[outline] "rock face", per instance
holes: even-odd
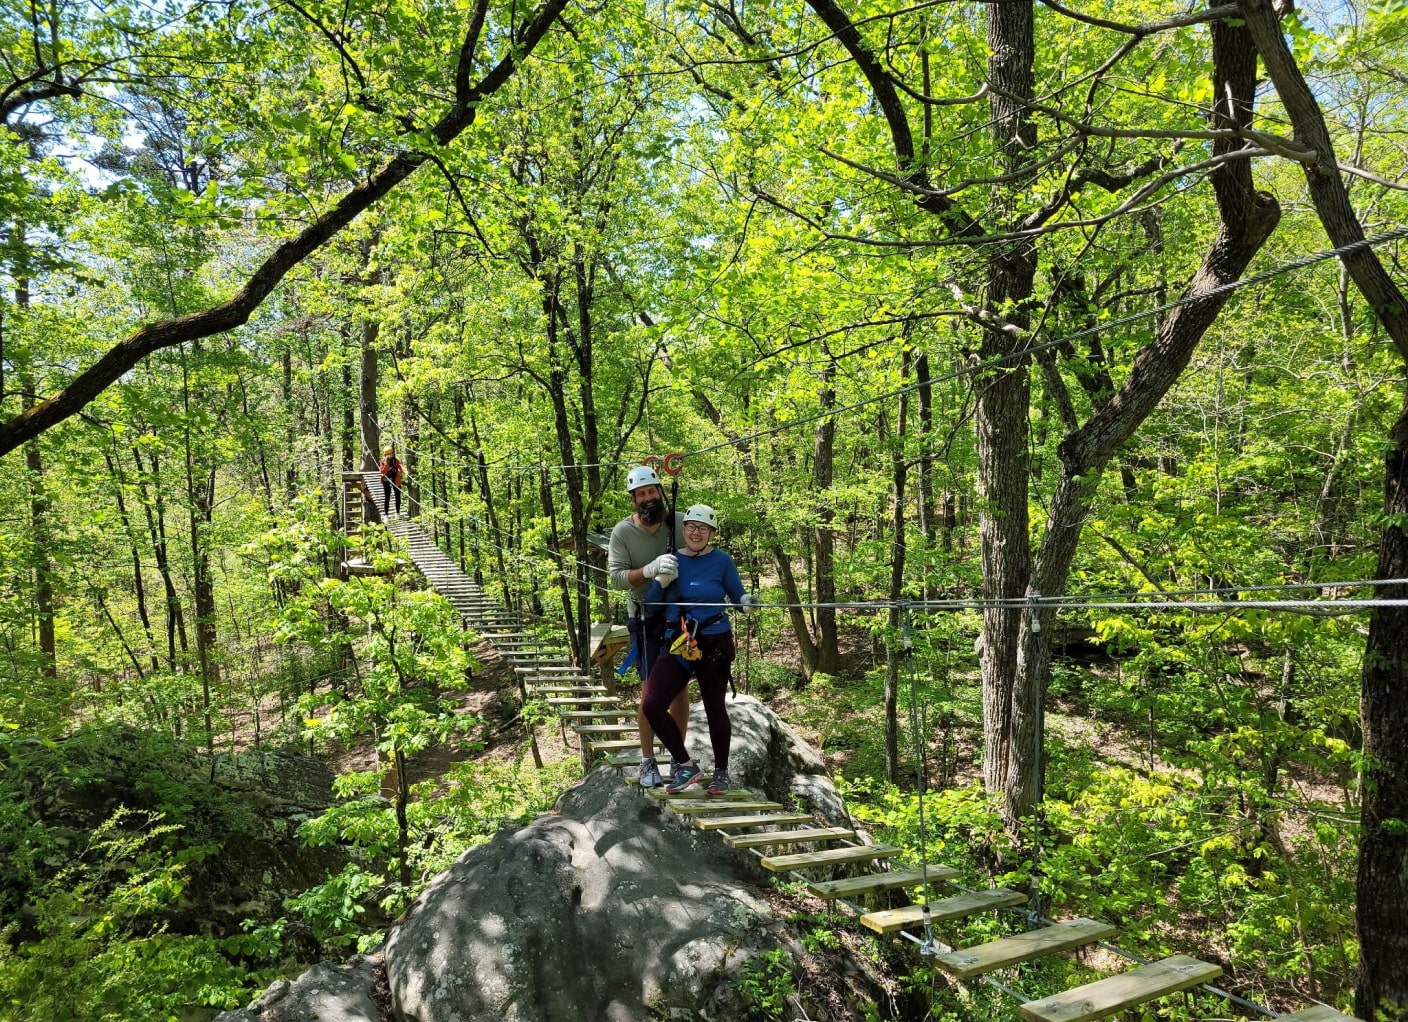
[[[560,799],[555,811],[470,851],[432,882],[391,933],[382,951],[391,1011],[398,1022],[555,1022],[561,1020],[727,1019],[741,1017],[746,1011],[737,983],[761,953],[787,944],[783,928],[762,895],[756,857],[730,850],[715,836],[689,827],[657,801],[622,783],[621,771],[601,766]],[[737,782],[805,805],[829,821],[845,821],[845,811],[818,758],[764,705],[746,696],[728,703],[734,730],[730,769]],[[326,974],[310,980],[311,972],[293,984],[300,991],[269,1000],[273,990],[248,1010],[223,1014],[218,1022],[292,1022],[312,1017],[363,1022],[364,1002],[338,985],[335,1003],[311,997],[315,986],[333,990]],[[691,723],[691,752],[711,766],[703,711],[696,707]],[[344,976],[371,997],[371,974],[364,970]]]
[[[259,1022],[263,1019],[274,1018],[289,1022],[382,1022],[382,1014],[375,998],[376,963],[359,955],[342,965],[319,964],[292,981],[278,980],[246,1009],[223,1013],[218,1018],[227,1022]]]

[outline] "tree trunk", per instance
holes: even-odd
[[[983,594],[986,600],[1020,599],[1029,581],[1031,563],[1028,512],[1029,460],[1028,430],[1030,390],[1026,357],[1017,356],[1015,335],[1000,329],[987,329],[983,334],[978,357],[985,362],[1005,356],[1008,360],[973,381],[978,393],[976,416]],[[1017,0],[987,7],[988,75],[1002,93],[989,98],[994,141],[1003,153],[1003,172],[1015,175],[1026,163],[1035,135],[1026,104],[1032,99],[1034,50],[1033,3],[1029,0]],[[984,783],[989,792],[1007,792],[1013,763],[1012,708],[1021,612],[1006,608],[985,609],[980,655],[984,713]],[[986,308],[1003,310],[1006,321],[1024,330],[1030,324],[1026,304],[1031,296],[1037,261],[1036,245],[1027,240],[998,246],[987,267]],[[993,198],[1000,209],[1010,208],[1025,181],[1017,177],[1011,185],[999,187]]]
[[[817,630],[815,672],[835,675],[840,672],[840,659],[836,609],[831,605],[836,599],[834,553],[835,536],[833,526],[835,514],[831,489],[834,479],[835,418],[828,416],[817,425],[813,455],[814,483],[818,496],[816,504],[814,579]],[[836,365],[833,360],[825,371],[820,403],[823,410],[835,407],[836,397],[834,383]]]
[[[1361,718],[1366,766],[1363,777],[1358,874],[1357,925],[1360,942],[1360,964],[1354,1014],[1363,1019],[1408,1019],[1408,887],[1408,831],[1402,823],[1408,819],[1408,675],[1408,607],[1382,607],[1372,614],[1362,673]],[[1408,402],[1407,398],[1390,433],[1391,445],[1385,456],[1384,509],[1387,525],[1381,535],[1376,578],[1408,578]],[[1408,586],[1379,585],[1375,590],[1375,598],[1408,599]]]
[[[382,449],[381,433],[378,415],[378,397],[379,351],[377,345],[380,323],[368,319],[361,328],[359,387],[359,411],[361,454],[361,470],[365,472],[376,470]]]
[[[50,556],[52,545],[48,514],[49,501],[45,488],[42,455],[37,437],[25,443],[25,463],[30,502],[30,531],[34,579],[35,617],[41,674],[51,678],[57,677],[54,597]],[[27,370],[19,374],[23,405],[26,410],[34,405],[36,388],[33,374]],[[28,309],[30,302],[29,279],[21,275],[15,284],[15,302],[20,309]],[[25,245],[23,230],[16,232],[21,246]]]
[[[137,610],[147,641],[147,646],[151,661],[151,670],[156,673],[160,668],[155,639],[147,603],[141,554],[136,531],[126,506],[124,494],[125,479],[120,467],[120,461],[111,453],[105,452],[104,456],[113,482],[116,504],[124,532],[127,537],[132,559],[134,592]]]
[[[1363,777],[1364,799],[1361,815],[1357,910],[1361,965],[1356,994],[1356,1016],[1366,1019],[1408,1019],[1408,934],[1402,923],[1408,912],[1408,837],[1402,822],[1408,818],[1408,706],[1402,695],[1408,688],[1408,611],[1387,606],[1372,613],[1362,672],[1361,721],[1367,765]],[[1238,0],[1269,77],[1291,121],[1295,139],[1316,155],[1303,165],[1312,201],[1329,239],[1338,248],[1364,239],[1364,232],[1338,167],[1336,152],[1317,99],[1305,81],[1284,38],[1274,7],[1265,0]],[[1408,568],[1408,399],[1390,432],[1385,464],[1385,524],[1381,535],[1377,573],[1379,579],[1403,578]],[[1347,271],[1388,332],[1401,358],[1408,364],[1408,302],[1371,248],[1364,248],[1341,258]],[[1375,592],[1379,598],[1404,597],[1403,587],[1379,585]]]
[[[1255,191],[1249,160],[1226,163],[1211,177],[1221,221],[1216,238],[1182,297],[1192,300],[1170,313],[1153,341],[1138,353],[1122,388],[1059,445],[1060,475],[1049,506],[1044,536],[1031,573],[1029,592],[1046,597],[1064,592],[1081,532],[1105,465],[1154,409],[1186,367],[1198,343],[1217,316],[1229,295],[1211,293],[1222,285],[1238,279],[1274,229],[1281,213],[1273,197]],[[1054,607],[1013,611],[1019,629],[1012,695],[1011,739],[1004,788],[1004,816],[1010,826],[1031,813],[1044,795],[1044,705],[1055,616]],[[1255,86],[1256,55],[1246,28],[1216,22],[1211,26],[1214,64],[1215,127],[1244,127],[1250,123]],[[1217,140],[1212,151],[1218,156],[1240,147],[1240,142]]]
[[[344,358],[342,366],[341,400],[342,414],[341,442],[342,452],[341,466],[344,471],[356,471],[362,463],[358,450],[357,407],[351,361]]]
[[[163,584],[165,607],[168,669],[175,673],[178,669],[178,638],[180,652],[184,654],[189,649],[183,609],[172,576],[166,532],[165,501],[161,482],[159,457],[152,452],[149,473],[143,466],[140,450],[134,446],[133,457],[139,472],[139,489],[153,549],[155,564]],[[152,494],[148,499],[144,475],[150,475]]]
[[[799,605],[801,601],[789,554],[766,527],[767,517],[760,511],[759,520],[766,535],[763,545],[768,555],[772,558],[786,603],[790,626],[798,646],[799,658],[803,677],[808,680],[815,674],[818,655],[804,611]],[[764,493],[751,442],[736,442],[744,477],[751,494],[760,495]],[[705,393],[695,390],[694,396],[708,418],[722,432],[729,436],[722,414]]]
[[[919,508],[920,528],[931,550],[938,542],[938,524],[936,520],[936,508],[933,453],[930,446],[933,429],[932,385],[927,353],[919,352],[915,359],[915,374],[918,387],[918,436],[920,451],[918,466],[919,472]],[[944,549],[952,547],[950,537]]]
[[[903,582],[907,550],[904,509],[906,480],[908,467],[904,442],[907,424],[908,394],[902,391],[898,399],[897,426],[892,455],[892,559],[889,595],[890,607],[887,620],[886,669],[884,690],[885,750],[886,779],[893,785],[899,780],[898,694],[900,654],[896,647],[902,622],[902,610],[898,603],[904,595]],[[907,347],[902,353],[901,382],[907,378],[910,357]]]
[[[192,564],[197,660],[202,688],[202,707],[207,753],[213,755],[212,679],[216,638],[216,606],[209,551],[215,491],[215,464],[203,465],[203,452],[196,451],[197,439],[192,436],[191,411],[191,392],[187,359],[182,351],[183,397],[185,408],[185,458]],[[194,395],[196,402],[208,401],[209,395],[203,390]],[[197,343],[195,353],[198,357],[201,349]]]

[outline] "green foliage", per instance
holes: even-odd
[[[471,847],[486,841],[503,829],[522,825],[551,807],[561,793],[577,780],[575,764],[565,760],[538,770],[525,765],[523,759],[504,761],[493,758],[453,764],[444,777],[414,786],[407,812],[410,826],[406,865],[410,882],[404,885],[394,872],[378,872],[379,863],[397,864],[398,831],[395,807],[376,794],[378,776],[375,772],[349,773],[339,778],[338,787],[345,800],[303,825],[299,834],[310,844],[350,843],[363,858],[362,864],[349,864],[342,873],[290,900],[287,907],[308,923],[319,940],[332,946],[367,950],[379,943],[383,921],[397,913],[417,897],[425,884]]]
[[[134,1018],[176,1021],[192,1008],[233,1008],[244,1002],[267,981],[267,974],[250,970],[242,961],[271,961],[279,952],[281,925],[249,929],[248,933],[226,938],[175,935],[167,932],[162,916],[179,898],[185,885],[184,872],[192,857],[163,852],[160,845],[178,828],[161,822],[160,814],[139,814],[121,808],[93,833],[86,846],[55,878],[38,891],[33,903],[35,936],[10,951],[19,923],[12,923],[0,933],[0,1019],[22,1021],[52,1019],[56,1022],[119,1022]]]
[[[360,919],[366,912],[366,901],[382,884],[383,878],[354,864],[349,864],[336,876],[289,900],[285,906],[306,922],[319,942],[329,947],[344,948],[373,943],[379,934],[364,934],[359,926]]]
[[[793,964],[787,950],[780,948],[760,952],[748,960],[737,982],[737,989],[749,1006],[748,1018],[773,1022],[791,1017],[791,1000],[796,996],[796,988],[792,973]]]

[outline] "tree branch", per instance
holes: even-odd
[[[429,157],[428,153],[408,151],[397,155],[342,197],[333,208],[273,251],[230,300],[197,313],[145,325],[111,348],[97,362],[73,378],[67,387],[0,425],[0,455],[4,454],[75,414],[148,355],[182,343],[224,332],[242,325],[290,271],[418,169]],[[449,144],[475,122],[479,101],[498,90],[542,39],[570,0],[547,0],[498,64],[477,84],[458,96],[455,104],[430,131],[441,146]]]

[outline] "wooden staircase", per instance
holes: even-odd
[[[954,879],[960,871],[944,865],[889,867],[899,848],[868,844],[849,827],[823,826],[810,814],[797,812],[746,789],[711,797],[701,788],[670,795],[658,787],[647,792],[673,815],[703,831],[715,833],[730,847],[755,854],[768,871],[796,873],[813,895],[854,911],[862,925],[878,934],[903,934],[920,943],[911,930],[940,927],[981,913],[1014,909],[1027,903],[1025,894],[1001,888],[933,896],[929,890]],[[616,693],[609,665],[626,641],[619,627],[599,625],[593,630],[593,658],[603,673],[598,678],[567,661],[565,648],[544,643],[517,618],[472,581],[409,519],[395,516],[386,526],[408,544],[411,558],[432,587],[451,601],[467,623],[512,666],[523,700],[542,699],[579,738],[584,768],[599,754],[610,767],[629,768],[640,764],[636,706]],[[1089,1022],[1212,982],[1223,974],[1219,966],[1176,954],[1051,996],[1019,1004],[1026,1022]],[[1054,923],[970,947],[939,950],[931,959],[935,966],[962,982],[1048,956],[1069,952],[1115,936],[1115,926],[1080,917]],[[1296,1022],[1360,1022],[1319,1004],[1282,1018]],[[916,892],[921,900],[898,908],[865,908],[855,902],[901,891]],[[344,475],[344,521],[360,528],[363,490],[349,486]],[[838,879],[828,876],[838,868],[860,866],[870,871]],[[362,474],[367,493],[378,478],[375,472]],[[826,870],[827,879],[809,877],[815,870]],[[634,783],[634,771],[627,769],[627,781]]]

